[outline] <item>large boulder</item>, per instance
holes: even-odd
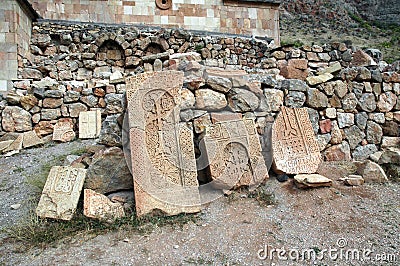
[[[23,109],[19,107],[15,106],[6,106],[2,112],[2,126],[5,131],[14,132],[16,131],[21,132],[28,131],[32,130],[32,117],[30,113]]]
[[[104,194],[124,190],[129,190],[133,189],[133,179],[124,157],[123,150],[117,147],[112,147],[105,150],[101,150],[94,155],[93,160],[88,169],[84,185],[84,188],[95,190],[96,192]]]
[[[361,175],[367,183],[370,182],[384,182],[388,181],[388,179],[384,171],[377,163],[367,160],[367,161],[360,163],[357,168],[357,173]]]

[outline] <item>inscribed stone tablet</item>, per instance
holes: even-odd
[[[75,133],[73,129],[74,125],[71,119],[65,118],[64,119],[60,119],[54,126],[53,135],[53,140],[61,141],[63,142],[67,142],[73,140],[75,137]]]
[[[198,189],[197,172],[195,160],[192,129],[190,125],[179,123],[179,104],[181,100],[179,92],[183,84],[183,73],[176,71],[164,71],[139,74],[127,79],[127,93],[129,117],[129,127],[132,168],[132,173],[134,178],[135,204],[138,217],[157,209],[169,215],[174,215],[182,212],[191,213],[200,211],[200,195]]]
[[[99,136],[101,128],[101,114],[100,110],[96,110],[94,111],[88,111],[80,112],[79,115],[79,138],[84,139],[95,138]]]
[[[55,166],[51,168],[38,205],[36,211],[37,215],[44,218],[45,217],[57,219],[68,220],[72,218],[77,206],[83,185],[86,173],[86,169],[80,169],[67,166]]]
[[[306,109],[304,108],[293,108],[281,107],[281,111],[278,115],[273,126],[272,138],[273,158],[278,169],[289,174],[315,173],[321,160],[321,157],[318,144]]]
[[[204,151],[207,155],[208,164],[210,167],[211,178],[213,179],[213,186],[223,189],[234,189],[243,186],[255,187],[268,178],[268,170],[261,152],[261,147],[253,119],[237,119],[233,120],[220,121],[211,126],[204,138]]]

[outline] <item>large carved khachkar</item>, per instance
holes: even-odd
[[[193,138],[191,126],[184,123],[179,123],[179,112],[180,96],[179,92],[183,84],[183,73],[176,71],[164,71],[139,74],[135,76],[127,78],[127,90],[129,125],[130,147],[131,151],[132,171],[134,181],[135,201],[137,215],[141,216],[157,209],[162,211],[169,215],[174,215],[182,212],[191,213],[200,211],[200,196],[198,188],[197,173],[194,151]]]
[[[206,152],[212,180],[213,187],[227,189],[237,188],[241,186],[246,186],[253,188],[261,183],[268,178],[268,170],[261,152],[261,147],[253,119],[239,119],[235,120],[217,121],[208,129],[204,139],[202,152]]]
[[[86,169],[79,169],[68,166],[53,166],[51,169],[44,187],[42,193],[39,203],[36,210],[37,215],[44,218],[44,217],[67,220],[71,219],[76,209],[81,192],[86,174]]]
[[[276,119],[273,126],[272,139],[273,156],[277,168],[282,171],[290,174],[315,173],[321,160],[321,157],[318,144],[314,134],[307,110],[304,108],[294,108],[281,107],[281,110]]]

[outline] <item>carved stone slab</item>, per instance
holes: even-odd
[[[53,140],[59,141],[66,142],[73,140],[75,137],[75,133],[73,129],[74,125],[71,119],[70,119],[64,118],[66,119],[61,119],[54,125],[53,136]]]
[[[253,119],[235,119],[215,122],[208,130],[203,140],[202,152],[206,153],[212,180],[213,178],[213,186],[222,189],[235,189],[241,186],[253,187],[261,183],[268,178],[268,170],[261,152],[261,147]]]
[[[24,133],[23,134],[23,147],[26,148],[31,147],[42,144],[44,143],[42,139],[37,136],[36,131],[29,131]]]
[[[122,204],[113,202],[106,196],[96,192],[90,189],[84,189],[84,215],[88,217],[103,220],[111,221],[115,219],[120,218],[125,216],[124,208],[123,208]]]
[[[84,139],[95,138],[99,136],[100,135],[101,125],[101,114],[100,110],[97,110],[93,111],[88,111],[80,112],[79,115],[79,138]]]
[[[281,111],[274,122],[272,136],[272,142],[273,156],[277,169],[289,174],[315,173],[321,161],[321,157],[318,144],[306,109],[304,108],[294,108],[281,107]]]
[[[179,105],[181,101],[179,91],[183,84],[183,73],[176,71],[166,71],[162,72],[152,72],[140,74],[126,79],[127,90],[130,144],[135,196],[136,211],[138,216],[149,213],[153,210],[158,209],[169,215],[175,215],[182,212],[191,213],[200,211],[200,195],[198,189],[197,172],[194,151],[192,126],[184,123],[179,124]]]
[[[68,220],[72,218],[77,206],[83,185],[86,173],[86,169],[80,169],[67,166],[55,166],[51,168],[38,205],[36,209],[37,215],[44,218],[45,217],[57,219]]]

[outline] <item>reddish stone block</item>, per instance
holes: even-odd
[[[319,121],[320,130],[323,134],[331,132],[332,124],[332,123],[330,119],[326,119],[326,120]]]

